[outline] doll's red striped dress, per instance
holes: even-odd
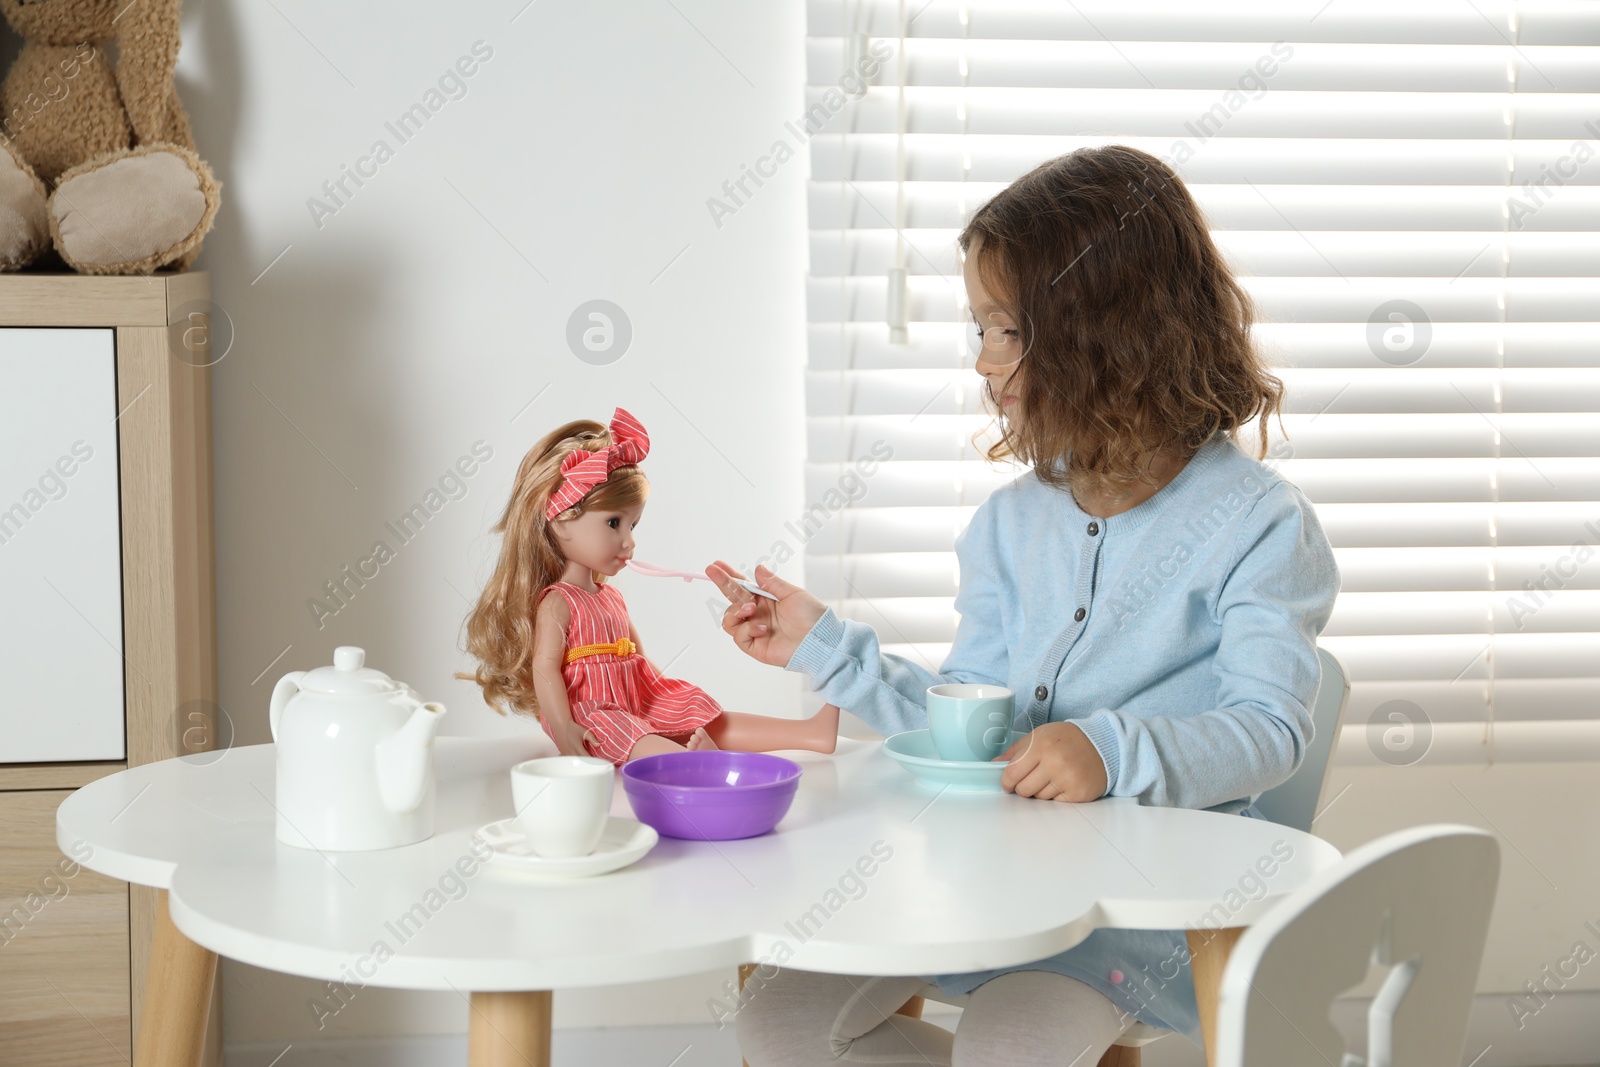
[[[542,590],[539,599],[554,589],[566,600],[570,610],[563,675],[572,720],[595,735],[598,745],[585,741],[587,751],[620,766],[640,737],[652,734],[670,736],[687,734],[717,718],[724,710],[708,693],[687,681],[663,676],[631,643],[629,617],[620,591],[606,582],[594,593],[560,580]],[[553,733],[541,716],[541,726],[554,741]]]

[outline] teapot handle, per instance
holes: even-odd
[[[299,682],[306,672],[298,671],[288,673],[279,679],[275,686],[270,700],[269,723],[273,740],[277,742],[281,713],[291,698],[299,692]]]

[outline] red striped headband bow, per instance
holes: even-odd
[[[618,406],[608,427],[613,444],[596,450],[575,449],[563,459],[561,466],[562,483],[552,496],[546,510],[547,520],[574,506],[590,491],[607,480],[611,472],[618,467],[641,462],[648,455],[649,441],[646,431],[636,418]]]

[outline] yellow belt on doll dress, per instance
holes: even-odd
[[[581,657],[603,654],[614,654],[620,657],[625,657],[636,651],[636,645],[627,637],[622,637],[615,642],[590,644],[575,647],[567,651],[564,662],[571,662]]]

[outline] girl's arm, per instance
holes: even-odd
[[[810,687],[823,695],[827,702],[849,711],[886,736],[900,731],[927,727],[926,688],[948,682],[1007,684],[1009,659],[999,608],[1001,594],[993,561],[992,509],[986,500],[954,543],[961,577],[953,606],[961,618],[951,647],[938,671],[922,660],[879,651],[878,634],[868,624],[841,618],[829,607],[801,641],[785,668],[806,674]]]
[[[535,612],[532,668],[534,688],[540,713],[557,742],[558,750],[562,755],[588,755],[573,733],[582,733],[572,721],[562,670],[565,653],[565,634],[571,611],[561,595],[545,595]]]
[[[1216,706],[1191,715],[1163,715],[1144,718],[1120,710],[1102,709],[1075,720],[1105,761],[1109,795],[1138,797],[1145,804],[1205,808],[1256,795],[1286,780],[1300,764],[1312,732],[1310,711],[1321,677],[1315,641],[1330,617],[1340,580],[1331,547],[1309,503],[1292,487],[1282,482],[1258,501],[1247,520],[1212,608],[1222,632],[1212,663],[1216,683]]]

